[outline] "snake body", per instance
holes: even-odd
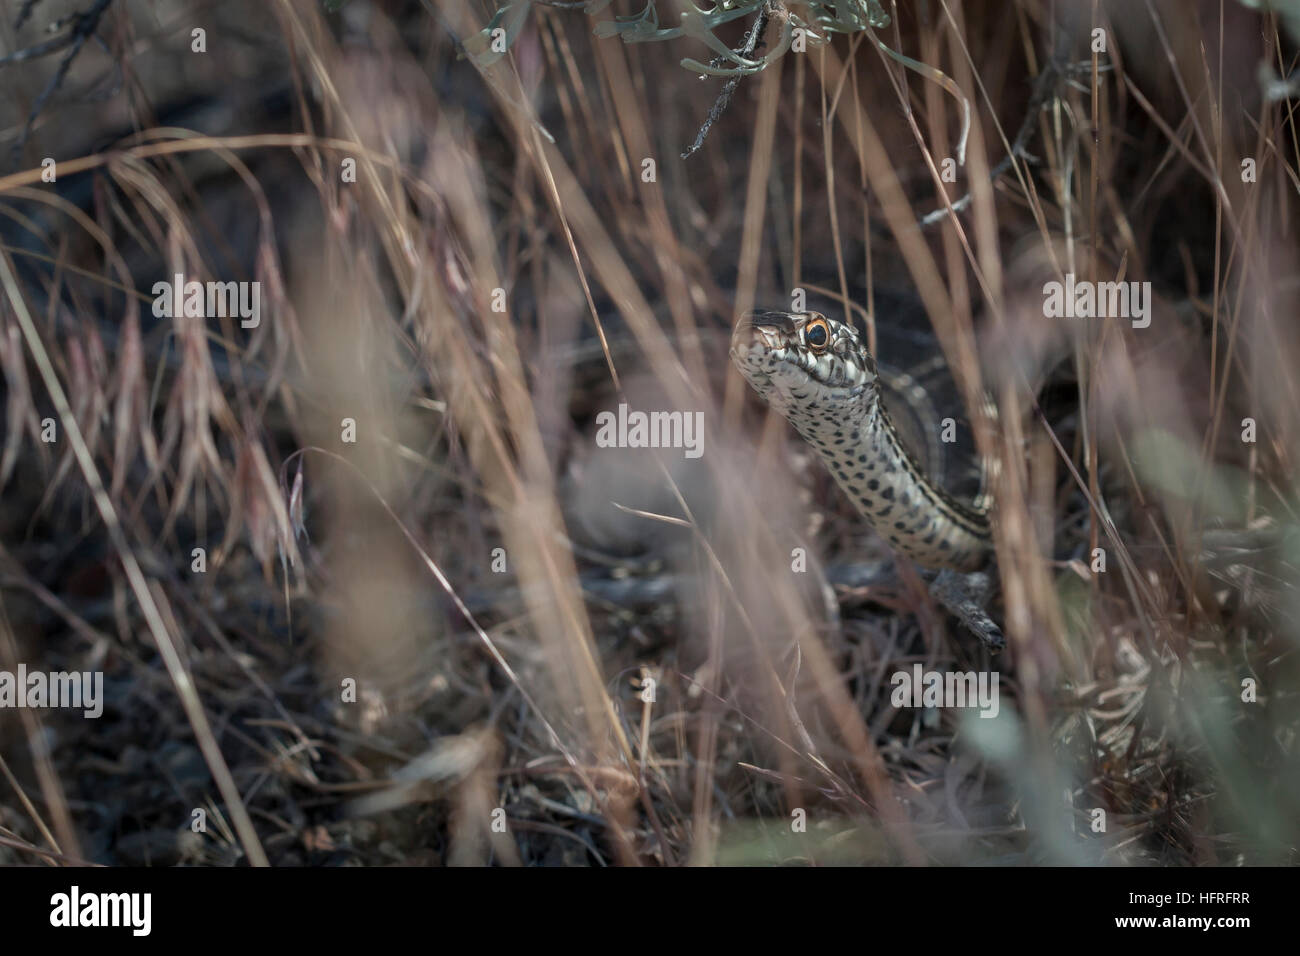
[[[987,509],[960,501],[929,479],[900,439],[881,397],[881,382],[875,361],[853,327],[816,313],[758,312],[746,315],[732,336],[731,358],[744,377],[770,406],[782,414],[820,455],[837,482],[865,518],[896,549],[925,567],[971,571],[983,566],[993,545]]]

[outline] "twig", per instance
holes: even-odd
[[[75,15],[72,28],[67,34],[52,41],[19,51],[0,61],[19,62],[56,51],[66,46],[70,47],[60,62],[55,73],[38,96],[26,121],[23,131],[12,148],[12,154],[16,160],[28,140],[36,120],[48,101],[61,86],[73,62],[88,39],[93,36],[103,15],[113,0],[96,0],[95,4],[87,11]]]
[[[20,29],[28,18],[37,4],[41,0],[25,0],[15,20],[14,29],[16,30]]]
[[[1026,113],[1009,153],[989,171],[990,182],[995,181],[1012,166],[1016,159],[1024,159],[1030,163],[1038,161],[1025,149],[1037,123],[1038,114],[1055,88],[1055,81],[1066,72],[1054,58],[1049,58],[1036,79],[1034,91],[1026,108]],[[918,225],[923,229],[940,222],[951,213],[962,212],[972,202],[972,192],[968,192],[949,206],[934,210],[920,219]]]
[[[701,148],[713,124],[718,120],[728,107],[742,76],[736,75],[727,79],[691,146],[681,154],[681,159],[687,159]],[[745,38],[744,45],[733,52],[750,59],[761,43],[761,38],[771,17],[772,5],[768,2],[760,11]],[[725,57],[717,56],[709,65],[714,67],[721,66],[725,61]]]

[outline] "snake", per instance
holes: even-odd
[[[837,483],[863,517],[892,547],[925,568],[969,572],[987,565],[993,548],[988,505],[958,500],[928,475],[904,443],[885,405],[883,380],[875,359],[853,326],[816,312],[759,311],[746,313],[733,331],[730,353],[734,365],[767,405],[782,415],[820,456]]]

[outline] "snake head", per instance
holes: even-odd
[[[853,327],[815,312],[802,313],[761,311],[745,313],[733,334],[730,352],[733,361],[746,380],[768,403],[789,416],[792,411],[802,408],[819,409],[861,407],[876,393],[878,378],[875,360]]]

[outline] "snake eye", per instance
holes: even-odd
[[[825,317],[818,316],[806,325],[804,335],[806,343],[816,352],[822,352],[830,342],[830,330]]]

